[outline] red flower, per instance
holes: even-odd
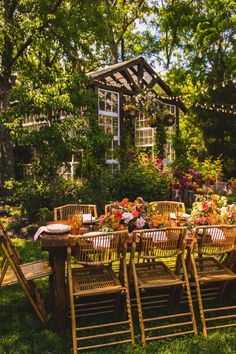
[[[115,214],[115,219],[119,221],[122,219],[122,212],[118,211],[116,211]]]

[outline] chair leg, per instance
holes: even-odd
[[[77,346],[76,327],[76,322],[75,313],[74,298],[73,294],[72,277],[71,269],[68,265],[68,277],[69,295],[70,304],[71,318],[71,324],[72,334],[73,350],[73,354],[77,354]]]
[[[191,259],[192,267],[194,275],[195,282],[197,295],[198,301],[199,311],[202,325],[203,329],[203,336],[206,337],[207,337],[207,332],[205,319],[203,305],[201,294],[200,284],[199,284],[197,271],[196,264],[194,258],[194,257],[191,253]]]
[[[135,266],[135,265],[132,261],[132,269],[134,284],[136,297],[138,314],[140,327],[141,335],[141,339],[143,347],[144,346],[146,345],[146,339],[145,335],[143,318],[142,307],[141,302],[140,293],[138,285],[138,281]]]
[[[190,287],[190,285],[188,277],[187,269],[183,253],[181,256],[183,271],[185,283],[187,296],[188,303],[191,314],[191,318],[192,318],[194,334],[197,335],[197,328],[195,316],[193,305],[191,292]]]
[[[2,261],[0,269],[1,269],[0,280],[0,287],[2,283],[5,275],[7,271],[9,264],[9,263],[6,257],[4,257]]]
[[[126,300],[126,307],[129,324],[130,331],[131,335],[132,345],[136,344],[135,343],[134,334],[133,322],[132,318],[131,305],[130,295],[129,288],[128,276],[126,263],[124,259],[123,271],[124,279],[124,283],[126,290],[125,298]]]

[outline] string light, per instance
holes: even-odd
[[[208,103],[206,102],[202,104],[198,103],[195,103],[195,104],[190,101],[185,101],[186,103],[192,107],[195,107],[207,110],[219,112],[227,114],[236,115],[236,105],[229,103],[221,104],[223,103]],[[224,87],[229,84],[232,83],[236,83],[236,78],[231,77],[223,81],[219,82],[200,90],[201,94],[207,92],[211,87],[214,91],[219,86]],[[166,101],[174,101],[178,102],[183,100],[184,98],[192,96],[192,94],[191,93],[187,93],[183,95],[174,96],[169,96],[160,94],[156,92],[155,93],[157,97]],[[116,86],[120,88],[123,87],[127,88],[128,84],[132,89],[133,83],[128,83],[127,81],[127,85],[121,84],[116,81],[114,81]],[[114,83],[112,84],[113,83],[104,82],[100,80],[96,80],[97,83],[100,84],[114,87]],[[154,78],[158,78],[157,74],[153,74],[152,77]],[[139,80],[139,83],[142,83],[142,80]]]
[[[222,105],[224,108],[216,107],[212,108],[214,107],[208,106],[208,104],[206,103],[202,104],[198,103],[192,104],[194,103],[190,104],[194,107],[201,108],[207,110],[215,111],[224,113],[229,114],[236,115],[236,109],[235,111],[231,110],[229,110],[225,109],[225,108],[224,105]]]
[[[202,58],[203,57],[203,53],[208,51],[211,47],[214,47],[215,50],[217,50],[220,44],[223,40],[226,40],[227,36],[229,39],[232,35],[232,39],[236,40],[236,29],[233,29],[229,34],[228,33],[226,38],[224,38],[224,34],[219,38],[215,41],[209,44],[209,46],[207,46],[201,49],[198,54],[198,58]]]

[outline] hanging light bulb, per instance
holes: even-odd
[[[213,90],[216,90],[216,85],[214,85],[213,88]]]
[[[198,54],[198,58],[200,58],[200,60],[203,56],[201,50]]]
[[[225,87],[225,83],[223,81],[222,86],[223,87]]]

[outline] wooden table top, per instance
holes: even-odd
[[[50,234],[45,232],[41,234],[40,239],[42,244],[42,248],[47,250],[51,248],[65,248],[69,246],[73,246],[72,247],[76,246],[76,239],[77,235],[73,235],[68,232],[63,234]],[[78,231],[78,235],[82,235],[86,233],[92,231],[87,227],[83,227]],[[191,234],[186,236],[187,245],[188,244],[190,244],[193,239],[193,235]],[[133,242],[132,241],[132,236],[128,242],[129,243]]]
[[[73,235],[69,232],[61,234],[57,234],[47,233],[45,232],[40,235],[40,239],[42,244],[42,247],[46,249],[51,248],[58,248],[64,247],[73,246],[77,245],[75,240],[77,235]],[[84,226],[78,231],[78,235],[81,235],[86,233],[87,232],[91,231],[88,225]],[[64,224],[68,224],[66,223],[68,222],[65,221],[61,222],[50,222],[47,224],[53,224],[57,223]]]

